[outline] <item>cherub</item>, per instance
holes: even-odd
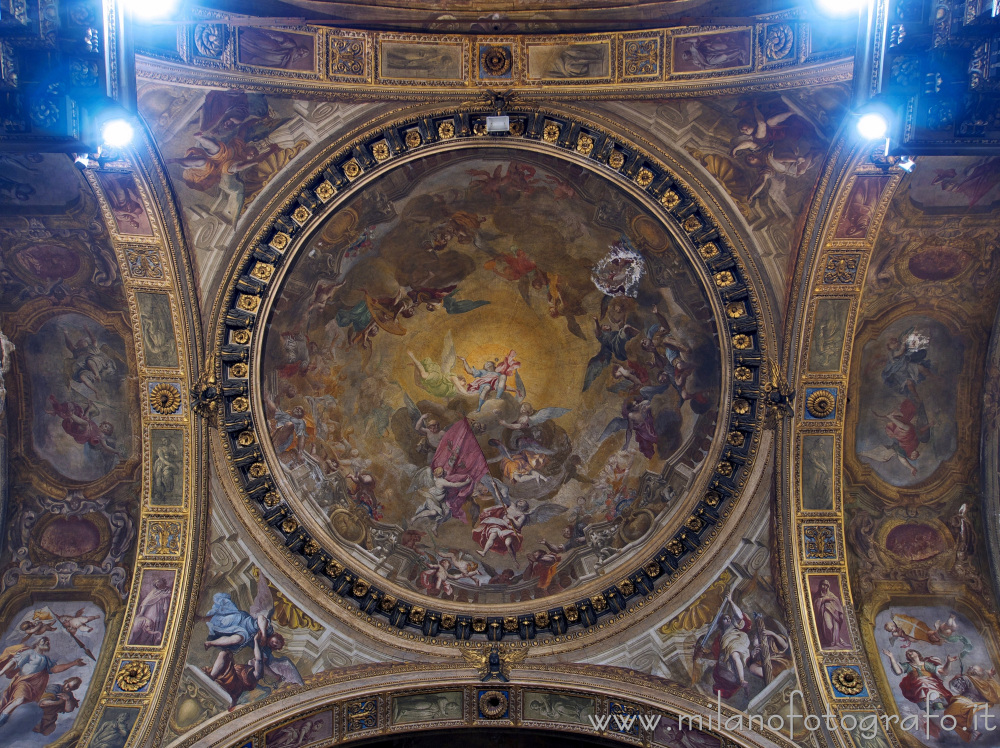
[[[58,615],[59,621],[71,635],[75,635],[80,632],[85,633],[91,633],[94,629],[87,624],[93,621],[98,620],[102,617],[99,615],[86,616],[84,608],[80,608],[74,615]]]
[[[52,617],[45,610],[36,610],[32,618],[22,622],[18,627],[25,635],[20,643],[24,644],[33,636],[40,636],[56,630]]]

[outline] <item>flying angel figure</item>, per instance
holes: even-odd
[[[417,472],[409,488],[409,493],[420,493],[426,498],[412,518],[410,523],[415,524],[422,520],[428,520],[433,522],[432,532],[436,534],[441,525],[452,517],[464,517],[461,507],[465,499],[455,495],[453,489],[465,487],[471,480],[467,477],[461,480],[448,480],[443,467],[434,468],[427,466]]]
[[[414,376],[416,385],[436,397],[451,398],[458,394],[465,395],[469,394],[466,377],[451,373],[457,361],[457,357],[450,330],[444,338],[440,363],[428,357],[419,361],[411,351],[407,352],[415,368]]]
[[[86,633],[91,633],[94,629],[87,624],[93,621],[101,619],[100,615],[85,616],[85,608],[81,608],[73,615],[58,615],[59,620],[68,632],[73,635],[81,632]]]
[[[512,443],[515,451],[526,450],[542,454],[553,454],[553,451],[542,446],[539,441],[541,434],[539,427],[544,423],[568,413],[572,409],[557,407],[547,407],[536,412],[530,403],[523,402],[520,407],[518,416],[512,423],[499,419],[501,425],[516,432]]]
[[[256,642],[260,655],[261,672],[277,679],[282,683],[301,685],[305,684],[296,667],[288,657],[275,657],[273,651],[285,648],[285,638],[273,628],[274,601],[266,578],[261,574],[258,580],[256,597],[248,612],[238,608],[227,593],[216,593],[208,617],[209,638],[204,644],[205,648],[215,647],[221,650],[209,677],[214,677],[225,668],[226,663],[234,654]]]
[[[483,479],[501,504],[482,510],[473,532],[473,537],[482,549],[475,552],[483,558],[490,550],[502,554],[509,554],[517,564],[516,554],[523,542],[522,530],[533,519],[539,523],[543,523],[567,511],[566,507],[550,503],[541,504],[532,509],[528,501],[523,499],[511,503],[508,486],[490,477]]]
[[[536,483],[548,481],[548,477],[541,474],[538,469],[546,464],[547,454],[541,454],[533,450],[526,450],[511,452],[498,439],[490,439],[489,444],[500,451],[500,456],[487,461],[491,463],[499,462],[505,479],[514,483],[523,483],[533,479]]]
[[[654,420],[651,411],[651,404],[650,400],[635,396],[624,401],[621,417],[616,417],[610,421],[598,439],[599,444],[612,435],[622,430],[626,430],[626,436],[622,451],[627,451],[634,437],[644,457],[652,458],[655,452],[657,439]]]
[[[601,347],[597,354],[589,360],[584,382],[583,391],[587,391],[600,374],[610,365],[613,359],[623,362],[628,361],[628,355],[625,347],[628,342],[639,333],[639,330],[627,324],[623,325],[620,329],[615,329],[608,321],[602,324],[598,318],[594,318],[595,326],[595,336]]]

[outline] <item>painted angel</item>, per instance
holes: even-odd
[[[615,330],[609,322],[601,323],[599,319],[595,317],[595,336],[601,347],[597,354],[589,360],[582,391],[587,391],[600,374],[615,360],[624,362],[628,360],[628,355],[626,351],[626,344],[639,333],[638,329],[626,324]]]
[[[510,503],[509,490],[505,485],[492,478],[488,484],[501,504],[482,510],[473,532],[473,537],[482,549],[475,552],[483,558],[491,551],[503,554],[509,553],[517,564],[517,553],[523,542],[522,529],[533,519],[542,524],[556,516],[567,511],[566,507],[555,504],[541,504],[532,509],[527,501],[523,499]]]
[[[510,350],[503,360],[497,361],[486,361],[481,369],[470,365],[465,357],[456,357],[462,361],[467,373],[475,378],[468,387],[469,391],[477,393],[479,397],[479,405],[476,412],[481,410],[485,401],[492,391],[494,398],[501,398],[506,390],[508,377],[516,372],[520,365],[516,358],[515,350]]]
[[[417,385],[435,397],[450,398],[458,394],[465,395],[470,394],[465,377],[451,373],[457,361],[456,354],[450,330],[444,338],[440,364],[429,357],[419,360],[412,352],[407,351],[415,369],[415,380]]]
[[[249,611],[243,611],[238,608],[227,593],[215,593],[213,600],[213,605],[207,614],[209,635],[203,646],[207,649],[214,647],[221,650],[209,676],[215,679],[217,672],[224,670],[232,655],[247,647],[256,645],[260,651],[260,673],[276,678],[282,683],[303,684],[302,678],[292,661],[286,657],[275,657],[273,652],[285,648],[285,641],[282,635],[274,630],[271,618],[274,611],[274,601],[266,579],[262,574],[258,581],[257,592],[254,602]]]
[[[539,440],[541,435],[540,426],[547,421],[560,417],[571,410],[567,408],[550,407],[535,411],[531,404],[525,402],[521,404],[517,418],[511,422],[499,420],[500,425],[515,431],[512,443],[514,451],[527,450],[542,454],[552,454],[553,451],[542,446]]]
[[[98,395],[98,384],[117,378],[125,363],[119,354],[106,344],[100,344],[88,329],[76,331],[81,335],[74,340],[65,331],[63,335],[65,346],[71,357],[66,360],[66,373],[71,387],[89,399]]]
[[[81,608],[73,615],[58,615],[59,620],[67,631],[72,635],[79,633],[89,633],[94,630],[89,624],[93,621],[100,620],[101,615],[93,615],[89,616],[85,615],[85,608]]]
[[[627,451],[634,437],[642,454],[651,459],[655,453],[657,438],[655,423],[651,411],[651,402],[647,399],[636,396],[623,401],[622,417],[616,417],[609,422],[599,438],[598,443],[602,443],[605,439],[622,430],[626,430],[626,436],[622,451]]]
[[[458,495],[454,489],[462,488],[469,484],[470,478],[466,476],[447,476],[444,467],[427,467],[417,472],[410,486],[410,493],[418,493],[426,497],[411,519],[411,523],[415,524],[426,519],[433,523],[433,531],[435,534],[442,524],[452,517],[465,518],[461,507],[466,499]]]

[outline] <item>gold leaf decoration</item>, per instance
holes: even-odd
[[[811,393],[807,399],[806,404],[806,408],[809,414],[816,418],[826,418],[833,414],[835,410],[835,396],[833,392],[824,389],[820,389]]]
[[[147,662],[140,661],[127,661],[122,663],[116,678],[116,683],[121,690],[128,692],[136,692],[147,686],[151,679],[152,675],[152,670]]]
[[[831,675],[831,680],[835,688],[843,694],[851,696],[859,694],[864,690],[864,682],[860,674],[855,669],[848,667],[838,667]]]
[[[164,415],[171,415],[177,412],[181,404],[181,396],[177,386],[161,382],[153,387],[150,393],[150,407],[157,413]]]

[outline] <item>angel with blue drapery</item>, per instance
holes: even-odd
[[[258,686],[257,679],[270,676],[282,683],[303,685],[303,680],[296,667],[288,657],[275,657],[274,651],[285,648],[284,636],[274,630],[271,618],[274,612],[274,603],[268,582],[262,575],[258,582],[257,594],[249,612],[239,609],[227,593],[215,593],[213,600],[213,605],[206,615],[209,635],[204,644],[206,649],[214,647],[221,650],[208,675],[232,695],[235,703],[239,695]],[[247,664],[256,676],[251,679],[244,678],[240,693],[233,694],[230,688],[232,680],[240,673],[240,666],[233,665],[234,656],[246,647],[253,647],[254,656]]]

